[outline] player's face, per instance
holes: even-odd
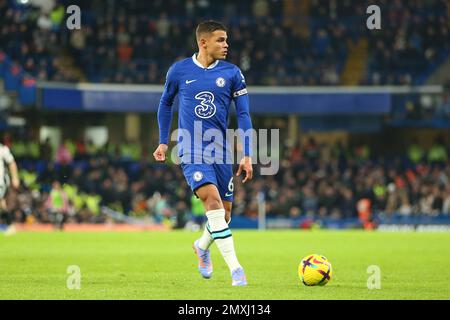
[[[212,56],[215,60],[224,60],[226,57],[228,49],[227,38],[227,34],[225,31],[221,30],[217,30],[213,32],[212,32],[209,37],[206,38],[205,48],[206,48],[208,54]]]

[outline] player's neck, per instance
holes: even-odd
[[[197,61],[205,68],[207,68],[211,65],[216,61],[214,58],[203,53],[199,52],[196,56]]]

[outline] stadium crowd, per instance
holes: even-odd
[[[403,84],[420,83],[448,55],[450,48],[448,18],[450,6],[445,0],[415,1],[379,1],[382,11],[382,30],[367,30],[366,25],[366,11],[369,1],[349,0],[341,1],[315,0],[307,1],[301,12],[292,12],[299,4],[288,7],[289,1],[271,0],[257,0],[245,1],[231,0],[215,2],[208,0],[164,1],[151,1],[135,0],[123,2],[107,1],[77,1],[83,12],[82,30],[70,30],[65,27],[65,9],[72,1],[59,0],[52,9],[42,10],[36,7],[21,5],[12,0],[0,0],[0,47],[29,73],[40,80],[67,81],[75,82],[85,80],[92,82],[119,83],[145,83],[160,84],[164,83],[166,71],[174,60],[191,56],[196,47],[194,28],[199,21],[208,18],[220,19],[228,26],[230,47],[228,60],[241,68],[245,74],[249,85],[337,85],[347,57],[350,43],[355,43],[362,38],[366,38],[369,44],[368,71],[361,84]],[[70,57],[78,69],[69,68],[62,63],[65,57]]]
[[[312,137],[305,145],[297,144],[284,149],[279,172],[273,176],[260,176],[256,165],[256,175],[251,183],[243,185],[240,178],[235,179],[235,195],[233,215],[256,217],[258,210],[258,193],[262,191],[266,199],[266,211],[269,216],[288,217],[308,217],[312,219],[330,218],[335,219],[352,218],[367,214],[411,216],[433,216],[450,214],[450,164],[448,151],[439,139],[428,151],[413,142],[405,154],[395,157],[373,154],[367,145],[348,147],[341,145],[318,144]],[[57,150],[52,151],[48,141],[40,146],[35,143],[17,142],[11,146],[16,153],[22,183],[19,191],[10,190],[7,196],[9,210],[15,222],[53,222],[56,213],[64,215],[67,221],[99,223],[111,219],[101,211],[101,207],[105,206],[131,217],[147,218],[157,222],[166,222],[179,226],[204,214],[202,206],[187,186],[179,166],[171,164],[157,164],[149,159],[148,154],[135,149],[136,153],[126,153],[131,147],[126,144],[116,146],[106,145],[102,148],[97,148],[88,142],[66,140]],[[47,161],[41,154],[54,155]]]
[[[66,9],[72,2],[68,0],[60,0],[46,10],[13,0],[0,0],[0,59],[6,55],[17,63],[16,69],[22,68],[37,80],[142,84],[163,84],[168,66],[175,60],[190,56],[196,49],[194,29],[198,22],[207,18],[219,19],[227,26],[230,46],[228,60],[241,68],[249,85],[301,86],[316,85],[338,85],[352,45],[365,38],[369,44],[367,72],[360,84],[420,84],[450,52],[449,19],[450,4],[444,0],[413,1],[381,0],[377,3],[382,9],[382,30],[367,30],[366,23],[368,1],[350,0],[311,0],[289,7],[294,2],[277,0],[225,0],[218,2],[207,0],[184,0],[76,1],[82,10],[82,30],[69,30],[65,27]],[[418,215],[432,216],[450,213],[450,168],[448,148],[439,140],[427,151],[415,142],[395,156],[375,153],[369,146],[352,146],[320,144],[311,138],[308,143],[285,146],[281,155],[280,171],[275,176],[260,176],[257,165],[254,181],[245,185],[235,178],[235,199],[232,214],[253,217],[257,215],[260,191],[265,194],[267,214],[285,217],[328,217],[339,219],[370,214],[413,216]],[[179,226],[190,217],[203,216],[203,207],[189,189],[179,167],[171,164],[161,165],[152,161],[150,147],[137,143],[107,144],[99,148],[90,141],[66,141],[54,149],[48,140],[41,144],[28,136],[21,139],[6,140],[18,162],[22,182],[20,191],[10,190],[7,196],[8,211],[16,222],[52,222],[62,216],[73,222],[104,222],[111,218],[100,210],[104,205],[130,217],[145,217],[158,221],[174,221]],[[399,114],[410,119],[423,118],[427,100],[416,96],[400,104]],[[440,119],[448,115],[448,98],[444,107],[436,113]]]

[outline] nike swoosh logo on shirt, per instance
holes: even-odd
[[[228,197],[233,195],[233,193],[227,193],[224,195]]]
[[[186,84],[189,84],[193,82],[198,81],[196,79],[194,80],[186,80]]]

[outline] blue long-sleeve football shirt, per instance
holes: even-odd
[[[233,99],[235,103],[239,129],[246,131],[253,128],[249,112],[249,101],[244,76],[238,67],[233,64],[220,60],[216,61],[206,69],[197,61],[195,53],[191,58],[184,59],[173,64],[168,71],[165,85],[158,109],[158,117],[160,138],[159,143],[168,144],[170,127],[172,118],[172,107],[175,96],[179,95],[179,113],[178,128],[189,131],[192,138],[189,151],[183,146],[179,153],[180,156],[187,153],[194,154],[196,149],[202,151],[213,142],[219,147],[223,147],[224,152],[230,152],[224,141],[215,141],[215,138],[205,139],[204,134],[207,129],[216,129],[226,138],[227,123],[230,105]],[[245,156],[252,156],[252,140],[247,138],[243,142],[243,152]],[[178,141],[182,140],[179,135]]]

